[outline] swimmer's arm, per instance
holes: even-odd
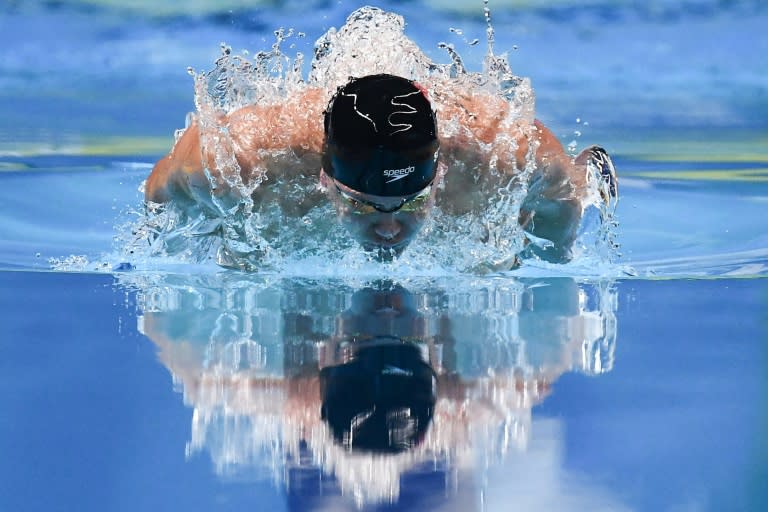
[[[584,166],[576,166],[553,133],[537,120],[532,124],[522,120],[509,122],[508,115],[509,103],[496,97],[470,97],[451,112],[447,124],[455,129],[440,142],[449,158],[464,162],[466,169],[484,169],[488,172],[495,168],[498,172],[526,181],[517,185],[528,187],[520,212],[520,224],[534,239],[540,239],[542,249],[533,242],[529,251],[548,261],[559,262],[570,259],[570,249],[576,237],[582,214],[582,199],[585,194],[585,177]]]
[[[535,237],[526,251],[550,262],[563,262],[571,259],[571,248],[576,238],[583,213],[583,203],[587,193],[585,165],[576,164],[570,156],[566,154],[561,144],[550,130],[537,120],[532,131],[519,142],[517,154],[517,169],[523,169],[530,144],[535,144],[535,167],[528,178],[527,193],[520,210],[520,223],[527,233]]]
[[[278,175],[287,171],[301,172],[309,165],[317,167],[322,144],[322,124],[323,98],[320,90],[309,88],[287,99],[284,104],[264,106],[254,105],[240,109],[218,120],[229,134],[242,181],[247,184],[257,173],[264,172],[268,175]],[[192,204],[210,201],[213,191],[217,197],[231,196],[234,192],[229,184],[237,176],[222,176],[222,170],[217,169],[214,156],[217,148],[201,148],[200,128],[197,122],[193,122],[185,131],[170,153],[156,164],[145,185],[145,199],[150,202]]]
[[[585,176],[566,153],[554,134],[538,121],[532,124],[523,120],[510,120],[509,103],[501,98],[488,95],[469,96],[457,91],[450,91],[451,100],[440,103],[437,113],[441,128],[445,128],[441,134],[441,150],[447,160],[461,161],[466,169],[496,169],[501,173],[526,179],[527,193],[521,208],[520,225],[534,237],[542,239],[546,249],[539,250],[534,243],[530,250],[548,261],[564,261],[569,259],[571,247],[575,239],[582,214],[581,198],[584,193]],[[528,160],[532,155],[533,169],[528,170]]]
[[[203,160],[200,144],[200,132],[197,122],[193,122],[184,132],[169,154],[157,162],[147,180],[145,184],[145,201],[153,203],[167,203],[172,201],[181,205],[188,205],[195,204],[201,197],[210,197],[211,191],[211,184],[204,171]]]

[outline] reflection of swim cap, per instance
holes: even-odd
[[[336,441],[353,450],[395,453],[409,449],[420,442],[432,418],[435,401],[435,375],[430,366],[423,361],[420,351],[415,345],[398,340],[394,343],[376,344],[360,349],[353,361],[341,365],[324,368],[321,372],[322,416],[329,426]]]
[[[325,140],[323,166],[327,174],[353,190],[371,195],[391,197],[405,197],[420,191],[432,182],[436,172],[437,132],[435,115],[424,92],[410,80],[392,75],[380,74],[354,79],[338,90],[330,103],[325,115]]]

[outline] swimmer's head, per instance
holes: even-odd
[[[424,91],[412,81],[392,75],[381,74],[354,79],[338,90],[331,101],[325,115],[325,138],[322,169],[332,182],[328,187],[335,197],[342,219],[346,221],[353,234],[367,249],[384,250],[383,256],[399,254],[419,229],[433,200],[432,188],[437,172],[438,139],[435,115]]]
[[[350,450],[379,453],[401,453],[418,445],[422,440],[433,418],[436,396],[436,375],[415,344],[403,342],[397,338],[379,337],[363,343],[360,347],[351,346],[352,360],[344,364],[323,368],[320,373],[321,395],[322,400],[321,415],[327,424],[336,442]]]

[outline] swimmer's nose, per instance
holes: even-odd
[[[385,240],[391,240],[397,237],[397,235],[401,232],[402,228],[401,224],[391,215],[386,215],[378,220],[374,227],[374,232],[380,237]]]

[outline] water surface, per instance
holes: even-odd
[[[0,366],[0,510],[272,509],[279,510],[508,510],[513,503],[520,510],[764,510],[768,504],[763,482],[768,478],[768,354],[768,235],[763,218],[768,210],[767,70],[764,3],[699,1],[636,6],[621,2],[492,5],[497,51],[508,51],[514,72],[532,78],[538,114],[567,145],[602,144],[614,155],[621,179],[617,237],[621,254],[612,265],[582,259],[564,267],[532,263],[512,273],[488,276],[364,265],[353,275],[331,264],[311,269],[294,264],[280,273],[244,274],[178,258],[149,258],[131,253],[125,242],[142,210],[140,185],[194,105],[188,66],[208,70],[220,51],[219,42],[254,51],[272,45],[274,28],[291,26],[308,34],[290,49],[311,54],[314,41],[330,26],[339,26],[356,4],[316,2],[309,17],[293,2],[179,9],[167,2],[138,3],[128,10],[108,2],[14,3],[0,7],[0,106],[0,312],[3,324]],[[416,346],[437,373],[437,403],[427,436],[410,451],[390,459],[346,454],[330,437],[319,415],[318,372],[357,341],[383,336]],[[406,32],[435,60],[448,62],[437,42],[452,42],[470,67],[480,65],[486,28],[481,8],[435,1],[382,4],[406,17]]]

